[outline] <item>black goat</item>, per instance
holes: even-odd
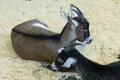
[[[85,80],[120,80],[120,61],[114,62],[110,64],[106,65],[102,65],[92,61],[83,56],[79,51],[78,53],[78,50],[74,48],[68,50],[64,48],[63,47],[61,51],[59,51],[60,53],[57,58],[56,61],[54,61],[51,65],[51,69],[54,70],[60,70],[64,68],[64,69],[68,69],[73,68],[75,69],[75,73],[76,72],[82,76],[82,79]]]

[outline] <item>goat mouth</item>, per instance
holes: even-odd
[[[88,41],[87,44],[90,44],[92,41],[92,39]]]
[[[89,44],[93,41],[93,37],[92,39],[90,35],[86,40],[88,45]]]
[[[90,36],[84,40],[81,40],[81,37],[77,38],[76,40],[81,43],[87,40],[87,44],[89,44],[94,40],[90,37],[92,36]]]

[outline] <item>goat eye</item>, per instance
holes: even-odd
[[[85,22],[84,25],[85,27],[89,27],[89,23],[87,22]]]

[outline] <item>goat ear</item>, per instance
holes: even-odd
[[[71,16],[72,18],[79,17],[78,11],[76,7],[75,6],[71,4],[70,6],[70,10]]]
[[[62,66],[62,67],[67,68],[69,68],[77,62],[77,60],[71,57],[69,57]]]

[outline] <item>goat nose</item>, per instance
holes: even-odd
[[[47,68],[53,71],[58,71],[56,70],[50,65],[48,65]]]
[[[88,44],[90,44],[93,40],[93,38],[91,37],[89,37],[87,43]]]
[[[86,43],[89,44],[94,40],[90,40]]]
[[[52,63],[52,64],[47,67],[48,68],[53,71],[58,71],[58,69],[56,65],[55,66],[55,62]]]

